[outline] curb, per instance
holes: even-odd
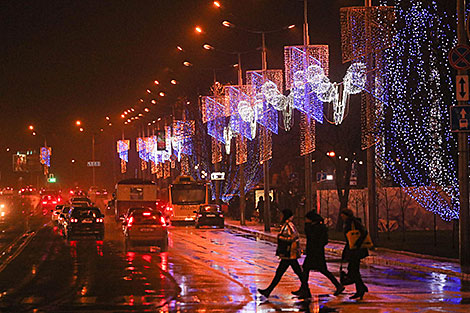
[[[421,265],[412,263],[395,260],[385,259],[376,253],[385,252],[392,253],[425,259],[439,261],[445,260],[447,262],[451,262],[454,260],[430,256],[426,256],[410,252],[402,251],[397,251],[384,248],[376,248],[370,252],[371,255],[365,258],[363,262],[367,264],[389,266],[393,266],[405,268],[418,271],[439,273],[454,277],[460,278],[461,280],[470,281],[470,274],[455,271],[443,268],[430,267],[425,265]],[[267,241],[273,243],[277,242],[276,234],[268,234],[255,230],[249,228],[249,227],[230,224],[224,224],[227,228],[246,233],[251,234],[259,240]],[[325,246],[325,251],[337,256],[341,256],[342,252],[340,249]],[[339,244],[344,244],[344,242],[332,240],[330,240],[330,243]]]

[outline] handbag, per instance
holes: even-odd
[[[348,273],[343,270],[343,266],[341,262],[340,267],[340,282],[343,286],[348,285],[350,285],[354,283],[354,282],[348,274]]]
[[[353,220],[351,227],[352,227],[350,231],[346,233],[346,237],[347,237],[350,249],[356,249],[359,247],[355,247],[355,244],[361,235],[361,232],[355,228],[355,224]],[[373,244],[370,236],[368,232],[366,230],[366,236],[362,243],[360,248],[372,248]]]
[[[276,256],[283,257],[290,257],[290,255],[292,243],[286,240],[284,240],[280,238],[278,238],[276,253]]]

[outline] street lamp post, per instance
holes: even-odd
[[[263,162],[263,174],[264,204],[264,231],[270,232],[271,221],[270,220],[271,215],[270,208],[270,198],[269,194],[270,188],[270,180],[269,161],[267,160]],[[265,31],[248,29],[236,26],[230,22],[225,20],[222,23],[223,26],[230,28],[235,28],[240,29],[243,31],[255,34],[260,34],[262,42],[261,52],[262,62],[262,69],[263,77],[265,76],[267,69],[267,52],[266,48],[265,35],[268,33],[272,33],[279,32],[284,30],[291,29],[295,27],[295,25],[291,25],[283,27],[281,29]]]

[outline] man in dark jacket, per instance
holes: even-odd
[[[306,257],[303,263],[302,282],[300,289],[291,293],[302,298],[308,298],[312,296],[308,285],[309,274],[310,270],[314,270],[318,271],[328,278],[333,283],[336,288],[334,295],[336,296],[342,293],[345,289],[328,269],[326,263],[324,247],[328,242],[328,230],[322,217],[314,211],[310,211],[306,214],[305,233],[307,238],[306,251]]]

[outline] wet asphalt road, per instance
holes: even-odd
[[[255,289],[267,287],[273,276],[278,262],[274,256],[275,245],[228,230],[210,229],[197,230],[192,227],[170,227],[170,247],[168,252],[151,252],[146,248],[125,252],[119,226],[108,215],[106,219],[106,234],[103,242],[88,238],[68,242],[60,236],[60,231],[50,223],[47,216],[36,224],[23,251],[0,272],[0,312],[242,312],[292,312],[299,311],[322,312],[470,312],[470,286],[455,278],[450,278],[440,274],[412,273],[398,269],[382,267],[363,267],[362,272],[370,291],[362,301],[348,300],[354,290],[349,285],[345,294],[338,297],[331,296],[333,286],[323,277],[316,273],[311,273],[310,286],[314,296],[311,302],[303,302],[291,296],[289,292],[299,287],[299,281],[290,269],[268,300],[258,295]],[[330,270],[337,274],[339,263],[329,263]]]

